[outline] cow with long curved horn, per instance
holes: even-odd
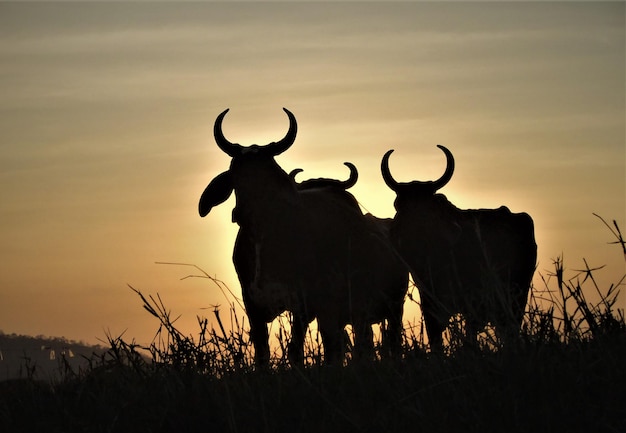
[[[445,173],[436,181],[397,182],[392,176],[389,167],[389,159],[393,150],[386,152],[382,159],[381,170],[384,181],[396,194],[394,204],[396,211],[391,231],[392,242],[409,267],[420,292],[422,308],[431,349],[442,350],[442,334],[452,316],[459,313],[465,318],[467,341],[474,345],[477,333],[488,323],[493,324],[499,336],[506,337],[517,334],[522,320],[529,290],[536,263],[537,251],[532,217],[525,213],[512,213],[508,208],[460,210],[437,192],[451,180],[455,166],[453,155],[446,147],[438,145],[447,158]]]
[[[369,213],[363,216],[366,226],[365,237],[376,237],[376,240],[371,240],[365,244],[382,250],[375,268],[369,272],[381,275],[392,284],[380,285],[380,280],[374,280],[374,286],[371,281],[354,296],[355,301],[361,299],[357,305],[363,305],[359,311],[353,311],[351,323],[357,340],[354,348],[355,358],[372,358],[374,351],[371,324],[382,323],[382,356],[399,356],[401,352],[403,306],[408,286],[408,270],[402,260],[393,250],[389,236],[392,219],[381,219]],[[343,162],[350,170],[350,177],[344,181],[326,178],[315,178],[296,183],[299,192],[324,194],[331,200],[336,201],[338,206],[352,208],[360,214],[361,210],[357,199],[346,190],[357,184],[358,176],[357,168],[351,162]],[[293,179],[304,170],[298,168],[291,171],[288,175]],[[363,252],[358,252],[355,257],[363,256]]]
[[[269,361],[269,349],[267,324],[284,311],[290,311],[293,317],[292,336],[289,346],[289,358],[293,364],[302,364],[305,329],[317,317],[327,362],[341,363],[344,352],[344,325],[360,320],[364,321],[372,306],[400,286],[377,267],[394,250],[385,240],[371,235],[366,219],[352,207],[317,188],[299,191],[296,184],[273,158],[293,145],[297,130],[296,120],[292,113],[284,109],[289,117],[289,130],[283,139],[265,146],[254,145],[245,147],[228,141],[222,133],[222,122],[227,110],[217,116],[214,131],[217,146],[232,158],[229,169],[218,175],[207,187],[200,198],[199,211],[201,216],[207,215],[213,207],[223,202],[234,192],[236,199],[233,219],[240,227],[234,249],[233,260],[242,288],[243,299],[250,322],[250,334],[257,364],[266,366]],[[359,340],[371,339],[371,335],[363,333]]]

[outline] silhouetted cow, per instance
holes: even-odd
[[[295,140],[297,128],[296,120],[292,113],[285,109],[290,121],[289,130],[283,140],[264,146],[254,145],[247,147],[231,143],[223,136],[221,125],[227,109],[216,118],[214,133],[217,145],[232,158],[229,170],[219,175],[210,183],[201,196],[199,210],[201,216],[207,215],[211,208],[225,201],[234,190],[236,198],[233,220],[240,226],[233,254],[233,260],[242,288],[243,299],[250,322],[250,335],[255,348],[256,363],[263,365],[269,361],[269,350],[267,324],[285,310],[293,312],[292,337],[289,347],[289,356],[292,363],[302,363],[304,336],[308,324],[317,317],[327,362],[340,362],[343,356],[343,329],[345,324],[363,320],[364,314],[380,301],[380,294],[390,294],[386,287],[398,287],[399,283],[389,279],[385,272],[380,271],[380,265],[393,250],[380,237],[371,234],[365,219],[350,206],[317,189],[299,191],[291,178],[275,162],[274,157],[288,149]]]
[[[500,336],[514,335],[519,331],[536,262],[537,252],[532,218],[526,213],[511,213],[508,208],[469,210],[457,209],[444,195],[435,193],[450,181],[454,170],[454,159],[448,148],[437,146],[446,154],[447,164],[444,175],[435,181],[401,183],[394,180],[389,169],[389,157],[393,150],[388,151],[382,159],[381,170],[385,182],[397,195],[394,204],[396,213],[391,231],[392,242],[407,263],[420,292],[423,313],[431,348],[439,351],[442,346],[442,333],[452,315],[460,313],[465,317],[468,341],[475,342],[476,333],[490,321]]]
[[[364,335],[355,346],[356,356],[371,358],[373,354],[373,342],[371,332],[371,325],[375,323],[382,323],[382,356],[399,356],[401,349],[403,304],[408,286],[408,270],[399,256],[390,248],[389,231],[393,219],[381,219],[369,214],[363,215],[366,223],[366,231],[365,236],[374,236],[378,238],[371,243],[373,248],[383,248],[386,254],[380,256],[380,261],[372,272],[379,272],[393,284],[376,287],[365,287],[361,292],[366,296],[371,298],[366,310],[351,313],[355,319],[352,323],[357,336]],[[336,200],[352,208],[360,215],[361,209],[355,197],[346,190],[357,184],[358,172],[355,166],[348,162],[343,163],[350,169],[350,176],[347,181],[325,178],[309,179],[296,184],[299,192],[326,194],[332,200]],[[288,174],[295,182],[295,177],[303,169],[295,169]]]

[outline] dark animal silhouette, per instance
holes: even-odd
[[[384,242],[368,234],[366,221],[354,209],[332,195],[319,193],[318,189],[299,191],[290,176],[280,168],[273,157],[287,150],[294,142],[297,130],[296,120],[292,113],[285,109],[291,124],[286,136],[278,142],[263,146],[254,145],[247,147],[229,142],[223,135],[221,125],[227,110],[221,113],[215,121],[214,134],[218,147],[232,158],[230,168],[213,179],[201,196],[199,210],[201,216],[207,215],[213,207],[225,201],[234,190],[236,198],[233,219],[240,227],[234,249],[233,260],[242,288],[243,299],[250,322],[250,334],[255,350],[255,360],[260,366],[269,363],[269,352],[267,324],[285,310],[293,313],[292,336],[289,346],[289,359],[294,364],[302,364],[304,337],[307,325],[316,317],[322,338],[326,362],[342,362],[344,351],[344,326],[364,316],[358,312],[370,311],[370,306],[378,301],[378,293],[389,293],[385,286],[397,287],[397,283],[389,280],[377,266],[391,250]],[[370,336],[355,334],[358,343]]]
[[[500,337],[518,335],[536,262],[537,252],[532,218],[526,213],[512,213],[508,208],[467,210],[457,209],[444,195],[435,193],[450,181],[455,168],[453,154],[446,147],[438,146],[446,154],[447,164],[444,174],[436,181],[415,181],[403,183],[395,181],[389,170],[389,158],[393,150],[388,151],[382,159],[381,170],[385,183],[397,194],[394,204],[396,211],[390,237],[395,247],[407,263],[420,292],[423,313],[428,337],[433,350],[442,350],[442,333],[453,314],[461,313],[465,319],[467,342],[475,344],[477,333],[488,323],[494,325]]]
[[[382,219],[369,214],[363,215],[366,226],[365,236],[369,237],[374,236],[370,245],[375,248],[383,248],[385,254],[380,256],[380,261],[377,265],[377,269],[372,271],[382,273],[392,284],[379,287],[365,287],[363,291],[365,296],[372,296],[371,302],[367,306],[367,310],[352,313],[354,320],[352,324],[357,335],[363,335],[358,344],[355,344],[355,358],[373,358],[373,341],[371,333],[371,325],[375,323],[382,323],[382,356],[399,356],[401,352],[402,326],[402,320],[404,299],[408,286],[408,270],[401,259],[391,246],[389,235],[392,219]],[[340,206],[352,207],[360,216],[361,212],[357,199],[346,190],[355,185],[358,179],[358,172],[355,166],[349,162],[344,163],[350,170],[350,176],[348,180],[344,181],[326,178],[309,179],[295,184],[299,191],[315,192],[328,195],[330,199],[338,201]],[[288,174],[294,181],[297,174],[304,170],[295,168]]]

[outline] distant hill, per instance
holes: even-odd
[[[90,358],[95,354],[102,354],[108,349],[102,346],[93,346],[80,342],[70,341],[64,338],[60,338],[40,336],[33,337],[14,334],[6,334],[0,331],[0,381],[8,379],[23,378],[32,374],[35,378],[44,380],[59,377],[65,359],[75,372],[89,364],[85,358]]]

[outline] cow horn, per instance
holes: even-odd
[[[288,114],[290,123],[288,132],[284,138],[277,142],[273,142],[263,147],[263,151],[272,156],[275,156],[285,151],[292,145],[295,140],[297,129],[297,123],[295,117],[290,111],[285,108],[282,109]],[[225,138],[222,131],[222,121],[229,109],[225,109],[217,118],[214,125],[214,134],[216,142],[219,148],[231,157],[235,157],[242,154],[245,148],[238,144],[232,143]]]
[[[295,183],[295,179],[296,175],[304,171],[302,170],[304,169],[298,168],[291,170],[290,173],[288,175]]]
[[[446,169],[443,175],[437,180],[432,183],[433,188],[434,187],[435,191],[440,189],[448,183],[452,177],[454,171],[455,165],[454,157],[450,151],[445,147],[441,145],[436,146],[443,151],[446,156],[447,162]]]
[[[383,157],[381,163],[381,170],[383,178],[386,184],[389,188],[395,192],[397,192],[398,188],[400,184],[393,178],[390,172],[389,165],[389,158],[391,154],[394,150],[393,149],[386,152]]]
[[[348,180],[341,182],[341,186],[345,189],[349,189],[355,185],[358,179],[358,171],[355,165],[349,162],[344,162],[344,165],[348,167],[350,170],[350,176]]]
[[[241,154],[243,150],[242,146],[238,144],[232,143],[225,138],[222,131],[222,121],[229,109],[226,109],[221,113],[217,116],[214,126],[214,136],[217,144],[220,149],[227,154],[232,157],[234,157]]]
[[[307,180],[298,184],[299,186],[307,188],[336,187],[346,190],[354,186],[358,179],[358,171],[355,165],[349,162],[343,162],[350,170],[350,177],[345,181],[340,181],[340,180],[324,178],[312,179]],[[295,177],[304,170],[300,168],[296,168],[289,173],[289,177],[295,182]]]
[[[275,156],[280,154],[288,149],[294,142],[296,137],[297,131],[297,124],[295,116],[291,112],[285,108],[282,109],[288,114],[289,120],[289,129],[287,133],[284,138],[277,142],[273,142],[264,147],[264,152],[268,152],[270,155]]]
[[[438,180],[425,182],[417,181],[411,183],[424,185],[424,187],[428,186],[428,190],[433,193],[447,184],[452,177],[455,166],[455,162],[452,153],[445,147],[441,145],[436,145],[446,154],[447,162],[446,169],[443,175]],[[381,171],[385,182],[389,188],[396,192],[397,192],[402,183],[396,181],[391,175],[389,168],[389,157],[394,150],[389,150],[383,157],[381,164]]]

